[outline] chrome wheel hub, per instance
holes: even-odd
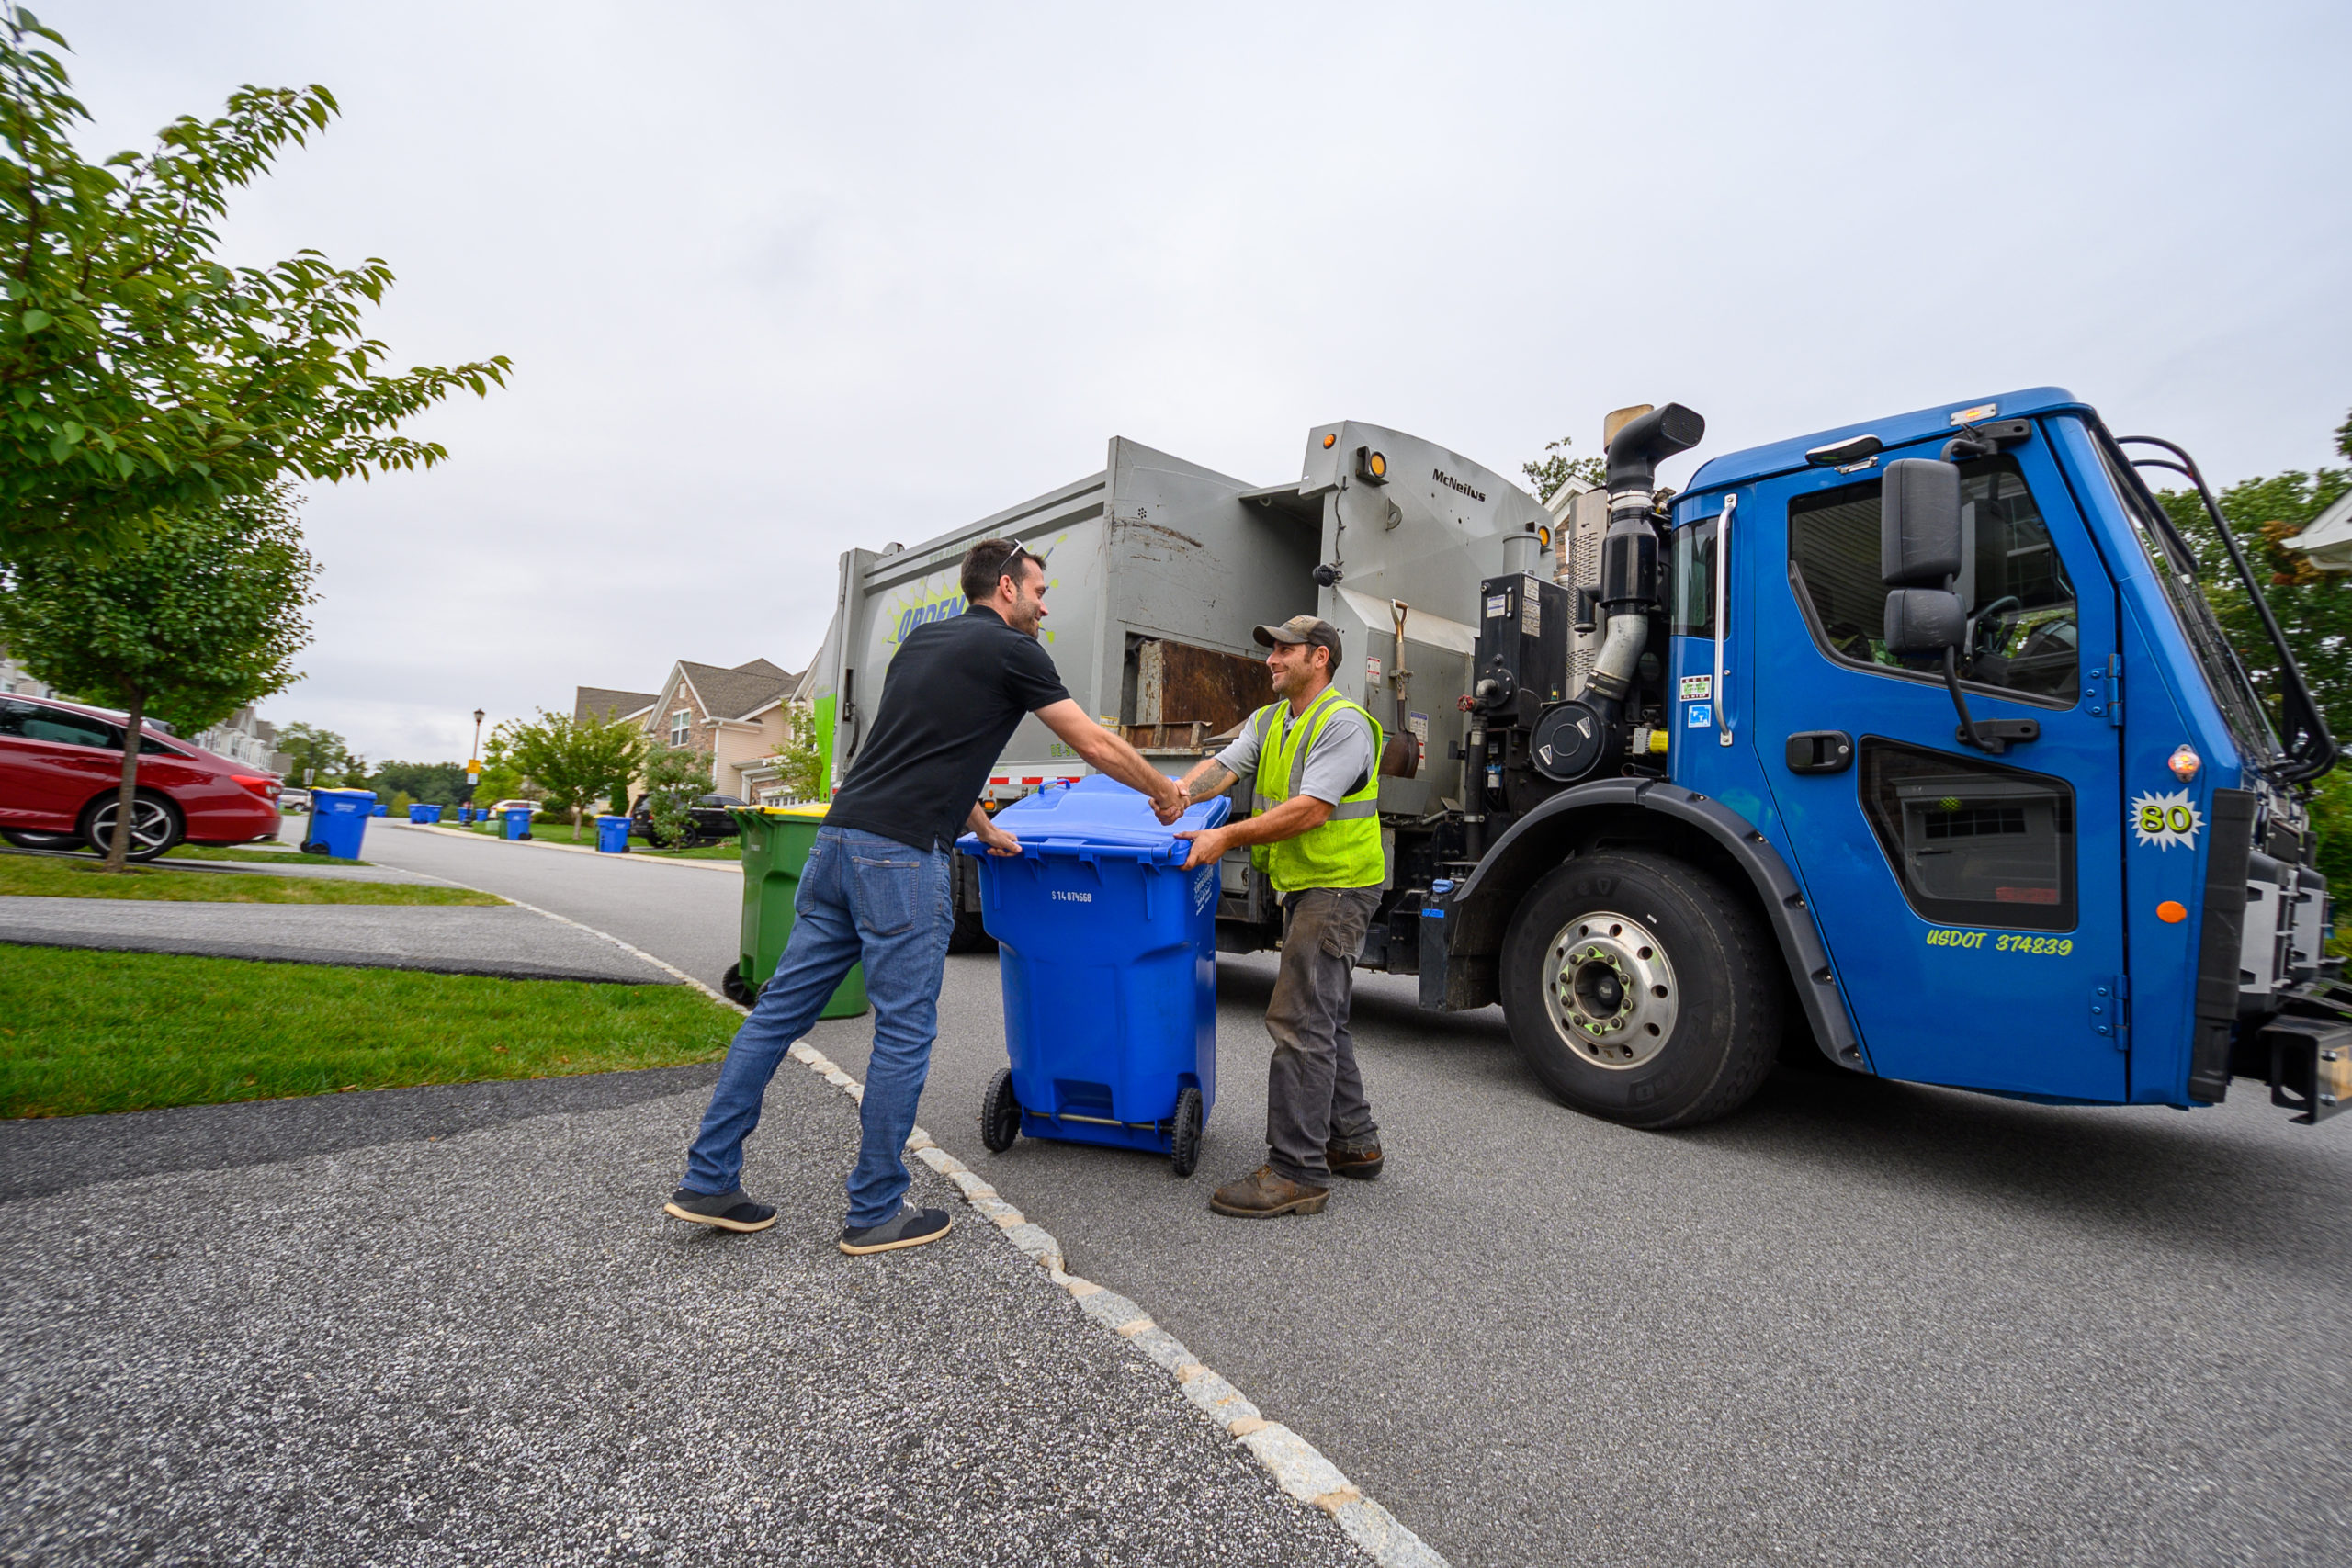
[[[130,829],[130,853],[152,850],[168,840],[171,827],[169,813],[158,803],[142,797],[134,800]],[[111,847],[118,814],[118,803],[110,801],[93,813],[91,821],[94,852],[103,856]]]
[[[1671,965],[1655,934],[1639,922],[1623,914],[1600,911],[1577,917],[1560,931],[1548,946],[1544,961],[1544,998],[1548,1016],[1565,1042],[1589,1064],[1614,1069],[1634,1068],[1654,1057],[1670,1036],[1679,1010],[1679,993]]]

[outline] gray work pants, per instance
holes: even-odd
[[[1321,1187],[1330,1181],[1326,1143],[1366,1147],[1378,1133],[1365,1096],[1348,1026],[1353,967],[1379,898],[1379,888],[1342,889],[1316,888],[1292,892],[1284,897],[1284,931],[1278,976],[1265,1021],[1274,1043],[1268,1089],[1269,1164],[1277,1176]]]

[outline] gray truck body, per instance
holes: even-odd
[[[836,702],[831,771],[838,784],[869,728],[890,657],[914,626],[965,609],[956,573],[970,543],[990,536],[1017,539],[1046,563],[1048,617],[1040,634],[1076,701],[1177,772],[1271,692],[1261,674],[1238,668],[1263,658],[1251,628],[1312,610],[1339,627],[1344,646],[1336,684],[1394,731],[1411,729],[1424,748],[1415,777],[1382,779],[1383,814],[1419,817],[1461,796],[1459,694],[1466,689],[1482,581],[1506,570],[1506,539],[1513,540],[1511,568],[1551,576],[1550,515],[1520,488],[1458,453],[1397,432],[1349,421],[1311,430],[1297,480],[1261,487],[1114,436],[1102,471],[888,555],[858,548],[842,555],[836,613],[820,656],[816,696]],[[1022,723],[990,776],[989,796],[1006,800],[1088,770],[1034,717]],[[1396,627],[1402,615],[1407,680],[1398,683]],[[1367,478],[1363,466],[1374,452],[1385,458],[1385,483]]]

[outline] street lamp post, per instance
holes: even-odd
[[[476,727],[473,745],[467,765],[467,781],[466,804],[470,805],[481,776],[481,731],[486,711],[477,708],[472,716]]]

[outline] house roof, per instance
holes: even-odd
[[[2348,493],[2326,508],[2301,533],[2285,542],[2287,547],[2307,552],[2313,565],[2324,570],[2352,570],[2352,493]]]
[[[735,667],[728,668],[681,660],[676,667],[676,675],[691,686],[707,715],[714,719],[741,721],[771,705],[792,691],[800,677],[763,659],[755,659]],[[675,689],[677,679],[665,683],[665,691]]]
[[[574,721],[594,715],[610,715],[620,717],[633,716],[651,707],[658,699],[655,694],[613,689],[581,686],[576,688]]]

